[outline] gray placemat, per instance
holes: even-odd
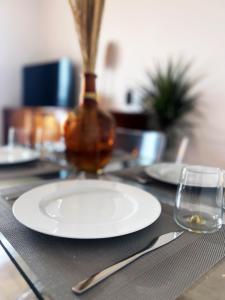
[[[144,299],[158,300],[162,299],[167,300],[174,299],[179,295],[196,280],[206,272],[225,256],[225,227],[215,234],[199,235],[185,233],[182,237],[150,254],[145,256],[119,272],[88,292],[78,297],[71,292],[72,285],[92,274],[145,247],[151,239],[159,234],[178,229],[171,216],[171,207],[163,204],[163,212],[160,218],[152,225],[136,233],[116,238],[97,240],[73,240],[53,237],[34,232],[19,224],[13,217],[9,203],[0,199],[0,226],[2,232],[15,248],[46,287],[46,291],[56,299],[64,300],[77,299],[121,300]],[[161,189],[147,187],[164,202],[171,201],[174,196],[174,191],[170,189]]]
[[[0,166],[0,180],[4,180],[8,179],[25,177],[38,175],[41,174],[48,174],[48,173],[60,171],[60,170],[64,167],[54,162],[44,160],[44,161],[40,160],[39,161],[27,163],[8,166]]]

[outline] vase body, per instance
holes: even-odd
[[[68,161],[76,166],[78,169],[89,172],[96,172],[104,167],[108,163],[111,158],[115,139],[115,123],[113,117],[108,113],[102,110],[99,106],[96,99],[96,89],[95,84],[96,76],[93,74],[85,74],[84,79],[83,100],[81,104],[76,108],[74,112],[70,113],[66,121],[64,130],[65,134],[66,154]]]

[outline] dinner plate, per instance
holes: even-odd
[[[29,228],[42,233],[55,236],[68,238],[91,239],[115,237],[135,232],[148,226],[155,222],[160,215],[161,211],[161,206],[159,202],[153,195],[133,186],[116,182],[97,180],[72,180],[48,184],[33,189],[27,192],[17,199],[13,206],[13,213],[17,220],[24,225]]]
[[[180,174],[182,169],[185,165],[186,164],[168,163],[159,163],[146,167],[145,170],[146,174],[153,178],[154,179],[167,183],[171,184],[176,185],[179,183]]]
[[[3,165],[10,165],[24,163],[30,162],[36,160],[40,158],[40,156],[39,152],[29,148],[27,148],[20,146],[1,146],[0,149],[0,166]]]

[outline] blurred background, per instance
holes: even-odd
[[[170,59],[181,59],[187,62],[193,62],[190,72],[191,76],[200,78],[195,88],[200,94],[198,102],[198,113],[195,117],[192,132],[191,145],[187,154],[187,162],[191,156],[191,162],[204,163],[210,157],[213,165],[225,166],[225,159],[223,155],[225,147],[225,126],[224,122],[225,102],[225,0],[172,0],[168,1],[160,0],[106,0],[99,49],[97,68],[98,80],[98,89],[106,106],[116,114],[131,115],[133,123],[135,115],[138,119],[143,111],[140,93],[140,86],[147,84],[146,72],[154,70],[158,64],[165,67]],[[72,108],[78,103],[79,87],[79,72],[81,61],[79,46],[70,9],[67,0],[8,0],[0,2],[0,136],[2,144],[4,139],[4,131],[13,118],[12,113],[23,107],[49,107],[47,111],[39,111],[35,118],[38,127],[44,127],[39,115],[47,114],[51,120],[52,107],[62,107],[62,112],[58,113],[57,118],[61,127],[66,115],[63,111]],[[24,122],[31,124],[30,120]],[[21,117],[25,118],[26,114]]]

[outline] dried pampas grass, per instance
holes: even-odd
[[[75,22],[79,40],[82,55],[84,72],[89,73],[95,73],[95,68],[97,53],[98,43],[102,17],[104,5],[105,0],[69,0]]]

